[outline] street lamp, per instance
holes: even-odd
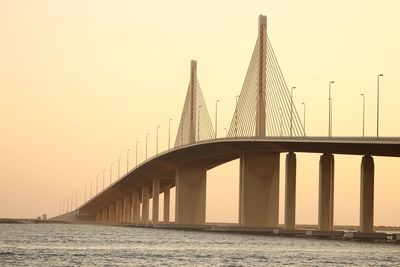
[[[377,77],[377,137],[379,137],[379,95],[380,97],[379,93],[380,77],[383,77],[383,74],[379,74]]]
[[[171,124],[170,124],[172,120],[170,117],[169,121],[168,134],[168,149],[170,149],[170,132]]]
[[[363,105],[362,109],[363,107],[362,116],[362,135],[364,138],[365,134],[365,94],[359,94],[362,96],[363,100]]]
[[[130,149],[127,149],[127,172],[126,170],[127,174],[129,170],[129,155]]]
[[[237,95],[236,98],[235,114],[235,137],[237,137],[237,133],[238,121],[238,116],[237,112],[238,106],[238,101],[240,97],[240,95]]]
[[[292,87],[291,90],[291,104],[290,108],[291,106],[290,117],[290,137],[292,137],[293,133],[293,90],[297,88],[296,87]]]
[[[202,107],[200,104],[198,107],[198,121],[197,119],[198,123],[197,130],[198,138],[197,136],[197,141],[200,141],[200,112]]]
[[[147,161],[147,157],[148,153],[147,155],[148,140],[149,133],[146,133],[146,139],[145,154],[145,158]]]
[[[215,138],[217,138],[217,128],[218,130],[217,126],[218,112],[218,104],[220,101],[221,100],[216,100],[215,115]]]
[[[110,186],[112,182],[112,171],[113,163],[111,163],[110,166]]]
[[[156,131],[156,155],[158,155],[158,133],[160,126],[157,126]]]
[[[120,164],[121,156],[119,156],[118,161],[118,170],[117,181],[120,177]]]
[[[96,178],[96,195],[98,192],[98,181],[99,175],[97,175]]]
[[[306,103],[304,102],[302,102],[303,108],[303,135],[306,136]]]
[[[84,196],[85,202],[86,204],[87,197],[86,196],[87,186],[86,183],[84,187],[85,189],[84,188],[85,193]]]
[[[76,189],[76,195],[75,193],[76,198],[76,202],[75,205],[76,203],[76,208],[77,210],[78,196],[78,189]]]
[[[105,187],[105,171],[107,170],[103,169],[103,191]]]
[[[329,113],[328,117],[329,115],[328,124],[328,136],[331,137],[332,135],[332,104],[331,91],[331,87],[333,83],[335,83],[334,81],[330,81],[329,84],[329,96],[328,100],[329,104]]]
[[[136,166],[137,166],[138,152],[138,145],[139,141],[136,141],[136,157],[135,162],[136,160]]]
[[[92,184],[93,180],[91,178],[90,183],[90,191],[89,200],[92,196]]]

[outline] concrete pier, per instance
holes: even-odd
[[[170,221],[170,185],[166,185],[164,188],[164,208],[163,219],[164,223],[169,223]]]
[[[295,224],[296,202],[296,155],[291,152],[286,155],[285,182],[285,216],[284,221],[286,229],[295,229]]]
[[[182,166],[176,169],[176,175],[175,179],[176,189],[176,198],[175,221],[179,224],[205,224],[206,202],[206,168],[198,166]]]
[[[318,231],[333,231],[333,223],[334,201],[334,156],[331,154],[324,154],[320,156],[319,169],[319,195],[318,218]]]
[[[107,208],[103,208],[102,213],[102,221],[104,222],[108,221],[108,209]]]
[[[241,155],[240,160],[240,176],[239,199],[239,224],[242,226],[257,226],[278,227],[279,208],[279,166],[280,162],[279,153],[253,152],[251,153],[246,153]]]
[[[131,222],[135,224],[139,223],[140,221],[140,195],[139,191],[133,191],[132,196],[132,217]]]
[[[368,155],[363,156],[361,164],[361,172],[360,195],[360,232],[369,233],[374,231],[373,227],[374,215],[374,161],[372,157]]]
[[[132,217],[131,212],[132,214],[132,208],[131,201],[132,199],[131,194],[124,196],[123,213],[123,223],[131,223],[131,219]]]
[[[142,188],[142,218],[141,222],[145,224],[147,224],[149,221],[149,186],[147,185],[143,185]]]
[[[111,204],[109,206],[109,215],[108,217],[110,222],[114,222],[115,220],[115,203]]]
[[[152,223],[154,224],[158,224],[159,220],[159,203],[160,185],[160,180],[158,179],[153,179],[152,190],[152,200],[153,198],[152,205],[153,205],[152,212]]]
[[[116,203],[115,221],[118,223],[121,223],[122,221],[122,200],[118,200]]]

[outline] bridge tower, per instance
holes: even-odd
[[[194,143],[196,140],[196,106],[197,108],[196,101],[196,91],[197,71],[197,63],[195,60],[191,60],[190,73],[190,83],[189,87],[190,93],[190,111],[189,132],[189,143]]]
[[[266,60],[267,52],[266,45],[267,33],[266,29],[267,25],[267,20],[266,16],[260,15],[258,25],[258,78],[257,99],[256,122],[256,128],[255,137],[266,137],[266,110],[265,106],[266,88],[266,65],[267,61]]]

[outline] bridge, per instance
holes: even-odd
[[[400,138],[368,137],[332,137],[329,130],[328,137],[312,137],[306,135],[305,128],[293,103],[292,93],[287,85],[267,34],[266,16],[259,16],[258,36],[242,88],[233,114],[231,123],[226,137],[217,139],[208,111],[197,76],[197,62],[192,60],[190,68],[190,80],[176,137],[174,147],[147,159],[80,206],[74,213],[82,220],[93,220],[118,224],[138,224],[151,225],[170,224],[170,190],[175,186],[175,225],[200,226],[206,224],[206,187],[207,171],[232,160],[239,159],[240,163],[239,207],[239,227],[264,227],[277,228],[279,220],[279,183],[280,153],[286,153],[285,168],[285,199],[284,224],[286,229],[292,230],[296,229],[296,153],[304,152],[321,154],[319,164],[318,231],[332,231],[334,219],[334,154],[362,155],[360,173],[360,219],[359,232],[366,233],[373,233],[374,199],[374,156],[400,157]],[[163,222],[159,221],[159,196],[164,193]],[[149,220],[150,199],[152,199],[152,221]]]

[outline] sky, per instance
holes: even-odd
[[[236,95],[240,92],[257,36],[258,15],[267,15],[267,30],[288,86],[296,86],[294,101],[302,117],[302,102],[307,103],[306,130],[308,136],[325,136],[328,129],[328,83],[333,79],[333,136],[360,136],[362,132],[362,92],[366,97],[366,135],[376,135],[376,80],[378,72],[384,74],[381,80],[380,136],[399,136],[400,86],[398,73],[400,61],[400,30],[400,1],[344,1],[288,1],[178,1],[30,0],[12,1],[0,0],[0,217],[32,218],[45,213],[51,216],[58,214],[61,203],[78,191],[78,205],[84,200],[84,189],[87,184],[89,196],[90,179],[95,192],[97,174],[101,188],[104,168],[108,185],[110,164],[114,164],[112,178],[116,179],[118,159],[121,155],[121,174],[125,172],[127,149],[131,149],[129,165],[134,166],[136,140],[138,142],[138,162],[144,161],[145,137],[149,133],[149,156],[155,153],[156,126],[160,126],[159,151],[166,150],[168,142],[168,121],[172,117],[171,134],[174,141],[189,79],[190,60],[197,60],[199,81],[213,122],[215,100],[220,99],[218,114],[218,135],[223,137],[233,115]],[[238,222],[238,161],[210,170],[207,177],[207,222]],[[400,158],[375,157],[375,225],[400,225],[400,179]],[[359,224],[360,156],[337,156],[335,160],[335,224]],[[298,162],[296,223],[317,223],[318,201],[318,154],[298,153]],[[280,202],[280,222],[283,222],[284,192],[284,155],[281,155]]]

